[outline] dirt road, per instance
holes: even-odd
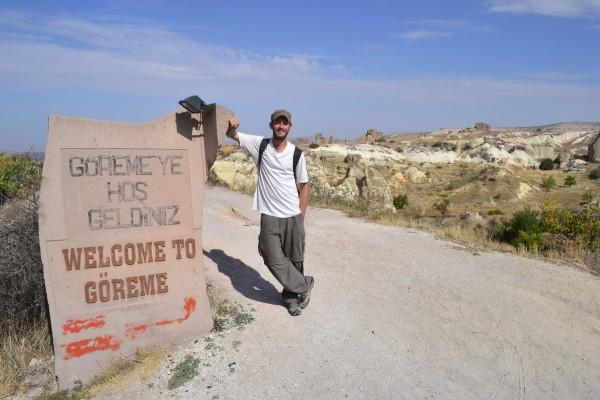
[[[579,270],[505,254],[488,253],[474,254],[452,244],[412,230],[381,226],[350,218],[332,210],[310,209],[306,220],[307,240],[306,270],[316,281],[312,302],[300,317],[290,317],[279,303],[279,286],[257,255],[258,215],[250,209],[250,197],[218,188],[207,191],[204,236],[205,264],[209,278],[253,313],[256,320],[244,328],[185,345],[148,383],[128,386],[100,397],[113,398],[292,399],[600,399],[600,279]],[[187,353],[202,359],[200,374],[181,389],[167,390],[168,371]]]

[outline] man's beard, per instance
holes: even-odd
[[[273,139],[279,140],[283,141],[286,140],[289,133],[289,131],[287,132],[286,133],[284,137],[279,137],[274,131],[273,134]]]

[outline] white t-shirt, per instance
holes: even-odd
[[[254,195],[253,208],[261,213],[280,218],[288,218],[300,214],[299,199],[293,168],[293,157],[295,146],[288,141],[282,153],[276,152],[270,140],[262,156],[262,160],[259,172],[259,177],[256,191]],[[258,166],[259,147],[263,137],[238,132],[240,146],[248,151]],[[308,183],[308,176],[305,158],[303,152],[299,159],[296,170],[297,183]]]

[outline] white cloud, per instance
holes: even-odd
[[[596,15],[600,15],[600,0],[491,0],[489,4],[490,11],[497,12],[505,12],[519,14],[538,14],[551,16],[568,17],[580,17]]]
[[[573,73],[551,72],[537,72],[539,73],[522,74],[523,78],[540,80],[547,81],[574,81],[583,80],[590,77],[588,75]]]
[[[415,40],[438,38],[449,37],[453,35],[449,32],[440,31],[424,30],[415,30],[411,31],[405,32],[398,35],[399,38],[412,41]]]
[[[460,32],[492,32],[495,30],[491,27],[478,24],[468,20],[460,19],[423,19],[421,20],[404,21],[403,25],[416,28],[397,34],[396,37],[407,41],[414,41],[419,40],[451,37]]]
[[[493,32],[494,28],[487,25],[482,25],[478,22],[474,22],[466,19],[421,19],[423,20],[405,21],[404,24],[418,26],[424,29],[452,31],[479,32]]]
[[[102,24],[80,19],[57,17],[45,18],[33,23],[20,14],[18,19],[11,19],[13,13],[0,15],[0,21],[11,24],[14,29],[20,29],[24,33],[0,34],[0,53],[5,57],[0,67],[0,79],[16,74],[23,76],[30,74],[22,83],[33,82],[37,85],[82,85],[88,87],[113,87],[115,82],[123,81],[123,90],[139,82],[154,78],[157,85],[165,80],[186,81],[222,80],[226,81],[247,80],[267,80],[292,77],[313,73],[320,68],[316,58],[309,55],[258,55],[204,42],[190,40],[183,36],[160,28],[130,25],[120,25]],[[6,84],[16,84],[11,80]]]
[[[308,54],[257,54],[188,38],[167,29],[133,24],[112,24],[72,18],[41,18],[33,22],[27,15],[0,13],[0,22],[4,28],[0,33],[0,87],[13,93],[34,93],[53,106],[60,101],[59,111],[70,113],[83,108],[98,96],[106,99],[91,117],[115,118],[112,109],[120,106],[119,115],[135,114],[142,119],[156,117],[156,108],[167,112],[176,108],[176,100],[195,93],[209,101],[216,101],[234,109],[249,132],[264,132],[267,111],[281,107],[293,109],[295,116],[295,133],[308,136],[318,131],[340,137],[357,136],[372,126],[386,131],[435,129],[441,126],[466,126],[480,119],[499,125],[551,122],[560,119],[592,119],[597,114],[596,99],[600,97],[600,88],[550,76],[527,79],[507,80],[475,77],[437,76],[424,75],[408,78],[373,79],[337,62],[329,66],[322,57]],[[407,31],[407,39],[415,40],[436,37],[446,37],[447,31]],[[153,106],[154,113],[140,111],[124,99],[137,99],[133,103]],[[0,109],[0,128],[6,124],[8,111]],[[55,98],[55,93],[77,93],[71,98]],[[15,109],[28,106],[24,101],[10,105]],[[46,115],[53,111],[40,109],[38,113]],[[13,134],[16,139],[26,135]]]

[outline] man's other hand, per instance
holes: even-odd
[[[240,123],[238,119],[234,118],[228,120],[228,128],[226,134],[228,137],[239,142],[239,137],[237,131],[238,126],[239,127]]]

